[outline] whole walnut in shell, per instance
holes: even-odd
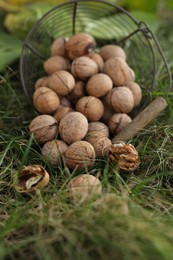
[[[73,199],[74,203],[81,203],[94,196],[99,195],[101,194],[102,190],[102,186],[100,181],[99,180],[99,179],[92,175],[88,174],[82,174],[75,177],[68,183],[67,188],[69,194],[72,199]]]
[[[88,130],[88,123],[87,119],[84,115],[79,112],[75,112],[70,112],[65,115],[60,121],[59,126],[59,133],[61,137],[67,144],[71,144],[72,143],[83,139],[86,134]]]
[[[107,44],[109,45],[104,45],[104,46],[100,48],[99,54],[100,54],[104,61],[108,60],[110,58],[114,58],[118,57],[124,59],[122,60],[126,60],[126,54],[125,52],[120,46],[112,44]]]
[[[49,88],[45,87],[40,87],[34,91],[33,98],[33,104],[35,108],[39,113],[46,114],[51,114],[55,112],[59,106],[60,102],[59,98],[55,92]]]
[[[93,166],[95,162],[95,152],[93,146],[89,143],[85,141],[77,141],[73,143],[67,148],[67,149],[65,153],[65,161],[67,165],[70,169],[76,169],[74,168],[81,169]]]
[[[73,89],[69,95],[68,96],[69,99],[74,103],[76,103],[78,99],[79,99],[85,95],[86,94],[85,87],[86,83],[84,81],[78,80],[77,80]]]
[[[132,74],[128,65],[123,59],[119,58],[111,58],[107,60],[106,61],[104,64],[104,70],[103,68],[104,73],[108,75],[112,80],[114,85],[117,86],[121,86],[126,85],[126,83],[133,80],[133,78]]]
[[[108,75],[102,73],[98,73],[98,74],[93,75],[88,81],[86,85],[86,90],[89,95],[97,97],[102,97],[108,93],[113,87],[113,83],[111,79]]]
[[[53,117],[57,120],[58,124],[62,118],[68,113],[72,111],[73,111],[73,109],[69,107],[64,106],[60,106],[57,110],[53,116],[55,116]]]
[[[78,57],[90,54],[95,49],[96,45],[95,39],[90,35],[86,33],[81,33],[74,35],[70,37],[68,41],[66,42],[65,47],[65,48],[67,52],[68,57],[72,60],[73,60]]]
[[[142,91],[140,86],[135,82],[129,82],[126,84],[126,88],[127,86],[132,92],[134,99],[134,107],[138,106],[140,104],[142,97]]]
[[[122,113],[127,113],[131,112],[134,106],[134,100],[133,95],[131,91],[131,90],[124,86],[120,86],[122,87],[115,87],[107,94],[106,99],[107,103],[111,105],[115,112]]]
[[[123,113],[116,113],[112,115],[108,121],[108,126],[111,133],[111,134],[115,135],[113,134],[118,134],[121,130],[129,126],[127,125],[132,122],[132,120],[127,114]]]
[[[42,86],[47,87],[47,81],[48,77],[42,77],[40,78],[36,81],[34,86],[35,90],[40,87],[44,87]]]
[[[50,140],[54,139],[54,138],[58,133],[58,127],[57,122],[55,118],[49,115],[39,115],[32,120],[29,125],[29,129],[30,133],[34,135],[34,138],[37,142],[42,143],[46,142]]]
[[[60,37],[56,38],[52,43],[51,48],[51,55],[54,56],[56,55],[61,56],[65,56],[66,51],[65,48],[65,43],[66,43],[68,39],[67,38]]]
[[[96,63],[91,59],[88,57],[82,56],[78,58],[77,58],[72,62],[71,67],[71,71],[74,77],[82,80],[86,80],[90,77],[98,72],[98,67]]]
[[[61,97],[60,98],[60,105],[63,106],[67,107],[72,108],[72,105],[70,101],[67,97],[63,96]]]
[[[63,96],[67,95],[71,92],[75,85],[75,81],[73,76],[68,72],[63,70],[59,70],[61,71],[54,72],[50,77],[49,75],[48,84],[49,88],[53,90],[59,95]]]
[[[47,142],[46,142],[42,148],[41,151],[43,157],[53,165],[58,165],[58,164],[61,160],[61,159],[66,151],[68,147],[68,146],[64,141],[60,140],[51,140]]]
[[[104,111],[104,107],[100,99],[97,98],[92,96],[84,96],[77,101],[76,106],[76,110],[80,112],[85,115],[89,122],[90,121],[99,121],[99,120],[102,116]]]
[[[53,56],[44,61],[44,70],[49,74],[51,74],[60,70],[65,70],[65,71],[70,69],[70,64],[68,60],[61,56],[55,55],[57,56]]]
[[[95,132],[97,133],[91,132],[86,135],[85,140],[90,143],[94,147],[95,151],[97,157],[100,157],[107,156],[109,152],[110,147],[112,144],[111,140],[107,137],[101,132]]]
[[[90,122],[88,125],[88,130],[87,135],[90,134],[100,132],[104,135],[103,136],[109,137],[109,130],[107,125],[101,122]]]
[[[89,57],[94,61],[95,61],[98,67],[98,71],[101,72],[103,72],[104,61],[103,60],[101,56],[102,55],[97,54],[99,53],[94,53],[94,52],[90,54]]]

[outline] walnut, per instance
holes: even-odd
[[[67,149],[65,153],[65,161],[67,165],[70,169],[74,169],[77,168],[78,170],[82,170],[81,169],[93,166],[95,162],[95,152],[93,146],[89,143],[85,141],[77,141],[73,143],[67,148]]]
[[[93,60],[88,57],[80,56],[82,57],[77,58],[72,62],[71,67],[71,71],[74,77],[82,80],[86,80],[90,77],[98,72],[98,68],[97,64]]]
[[[133,77],[128,65],[123,59],[119,58],[109,58],[104,64],[104,70],[103,68],[104,73],[108,75],[112,80],[114,85],[117,86],[121,86],[125,85],[128,81],[132,81],[133,79]]]
[[[38,87],[40,88],[36,89],[33,95],[33,104],[35,108],[39,113],[44,114],[51,114],[55,112],[59,106],[60,102],[59,98],[55,92],[49,88],[45,87]]]
[[[118,164],[119,168],[125,171],[133,171],[138,167],[140,162],[139,158],[138,153],[135,148],[132,144],[127,144],[123,142],[119,142],[112,145],[109,152],[109,156],[110,160],[114,163],[115,162]]]
[[[142,97],[142,91],[140,86],[135,82],[129,82],[126,84],[126,88],[127,86],[132,92],[134,99],[134,107],[138,106],[140,104]]]
[[[48,84],[49,88],[53,90],[59,95],[63,96],[67,95],[71,92],[75,85],[75,81],[73,76],[68,72],[66,71],[61,70],[54,73],[50,76],[49,75]]]
[[[66,151],[68,147],[68,146],[64,141],[60,140],[52,140],[45,143],[41,150],[42,155],[44,158],[45,159],[50,162],[50,164],[54,165],[58,165],[60,163],[61,159]]]
[[[91,132],[86,135],[85,140],[90,143],[94,147],[95,151],[97,157],[100,157],[107,156],[109,152],[110,148],[110,147],[112,144],[111,140],[107,137],[105,136],[103,132]]]
[[[83,139],[86,134],[88,130],[88,123],[87,119],[84,115],[79,112],[75,112],[70,112],[65,115],[60,121],[59,126],[59,133],[61,137],[67,144],[71,144],[72,143]]]
[[[86,84],[84,84],[86,83],[80,80],[77,80],[73,89],[69,95],[68,96],[69,99],[74,103],[78,102],[76,101],[78,100],[86,94],[85,87]]]
[[[97,98],[92,96],[84,96],[77,101],[76,106],[76,110],[80,112],[85,115],[89,122],[90,121],[99,121],[99,120],[102,116],[104,111],[104,107],[100,99]]]
[[[72,105],[69,99],[68,98],[63,96],[64,97],[60,97],[60,105],[66,107],[72,108]]]
[[[108,122],[108,126],[111,133],[112,134],[114,135],[117,134],[123,129],[128,127],[128,124],[132,122],[132,120],[127,114],[123,113],[118,113],[114,114],[109,118]]]
[[[89,95],[97,97],[102,97],[108,93],[113,87],[113,83],[111,79],[108,75],[102,73],[98,73],[98,74],[93,75],[88,81],[86,85],[86,90]]]
[[[45,61],[44,62],[44,69],[48,74],[52,74],[53,73],[61,70],[65,70],[65,71],[70,69],[70,64],[68,60],[61,56],[55,55],[57,56],[53,56],[49,58]]]
[[[64,106],[60,106],[57,110],[53,116],[57,121],[59,123],[62,118],[68,113],[72,111],[73,111],[73,109],[69,107]]]
[[[110,91],[109,92],[106,96],[107,105],[108,104],[110,104],[114,111],[120,113],[127,113],[131,112],[134,106],[134,100],[133,95],[131,91],[131,90],[124,86],[120,86],[122,87],[115,87]]]
[[[107,124],[109,119],[115,112],[112,107],[111,107],[109,103],[107,103],[106,98],[106,96],[102,98],[102,102],[104,106],[104,112],[102,117],[101,120],[103,123]]]
[[[73,200],[74,204],[78,204],[82,203],[88,199],[92,198],[93,196],[97,196],[101,194],[102,190],[102,186],[100,181],[99,180],[99,179],[92,175],[88,174],[82,174],[75,177],[68,183],[67,188],[69,195]]]
[[[43,87],[47,87],[47,81],[48,77],[42,77],[40,78],[36,81],[34,86],[35,90],[40,87],[45,86]]]
[[[101,56],[97,53],[93,53],[95,52],[92,53],[88,56],[94,61],[95,61],[98,67],[98,71],[100,72],[104,72],[103,71],[104,62]]]
[[[15,187],[18,192],[23,193],[32,193],[36,191],[37,190],[45,188],[48,185],[49,181],[49,175],[47,171],[40,165],[28,165],[23,167],[19,176],[18,177],[18,183]]]
[[[65,56],[66,52],[65,47],[65,43],[66,43],[68,39],[67,38],[59,37],[60,38],[56,38],[52,43],[51,48],[51,55],[54,56],[56,55],[61,56]]]
[[[88,130],[87,135],[91,133],[91,134],[94,133],[100,132],[104,135],[102,136],[109,137],[109,130],[107,126],[108,125],[103,124],[105,123],[99,122],[90,122],[88,125]]]
[[[46,142],[53,139],[58,133],[58,129],[57,122],[55,118],[49,115],[39,115],[32,120],[29,125],[29,129],[30,133],[34,135],[34,138],[37,142],[42,143]]]
[[[119,46],[112,44],[107,44],[109,45],[105,45],[100,49],[99,53],[103,59],[105,61],[109,59],[110,58],[116,58],[118,57],[124,59],[122,60],[126,60],[126,54],[124,50]]]
[[[91,35],[84,33],[81,33],[74,35],[70,37],[68,41],[66,42],[65,47],[65,48],[67,52],[68,57],[72,60],[73,60],[78,57],[90,54],[92,52],[93,52],[96,46],[96,43],[94,39]]]

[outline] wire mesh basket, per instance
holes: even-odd
[[[127,57],[127,61],[129,65],[135,72],[137,81],[143,89],[143,94],[148,93],[148,96],[158,88],[160,79],[165,79],[164,90],[165,92],[170,90],[172,82],[171,75],[166,59],[156,38],[152,32],[144,22],[138,21],[128,12],[122,8],[112,3],[100,0],[73,0],[57,6],[48,12],[39,20],[35,23],[25,40],[21,54],[20,65],[21,80],[25,93],[31,102],[34,89],[34,84],[38,78],[46,75],[46,74],[43,68],[43,63],[50,55],[50,47],[55,38],[62,37],[69,37],[74,34],[85,32],[93,36],[96,40],[98,50],[102,45],[113,43],[119,45],[125,50]]]

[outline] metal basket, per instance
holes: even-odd
[[[122,8],[109,2],[98,0],[74,0],[57,6],[45,14],[41,19],[37,21],[28,34],[24,42],[20,62],[20,69],[21,79],[24,90],[25,93],[31,102],[34,89],[34,84],[36,80],[46,74],[43,68],[43,64],[44,60],[50,57],[50,47],[54,39],[58,37],[67,37],[80,32],[86,32],[90,34],[96,39],[98,48],[109,43],[114,43],[123,47],[127,55],[127,61],[130,66],[135,72],[136,76],[136,80],[142,87],[144,96],[149,92],[148,96],[159,88],[160,80],[164,82],[164,90],[165,92],[169,91],[172,83],[171,74],[166,59],[156,38],[145,22],[138,21],[128,12]]]

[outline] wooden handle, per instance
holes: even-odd
[[[132,138],[142,129],[159,115],[167,106],[168,105],[165,99],[161,97],[158,97],[153,101],[141,112],[134,118],[130,124],[112,139],[113,144],[114,143],[118,141],[127,141],[127,140]]]

